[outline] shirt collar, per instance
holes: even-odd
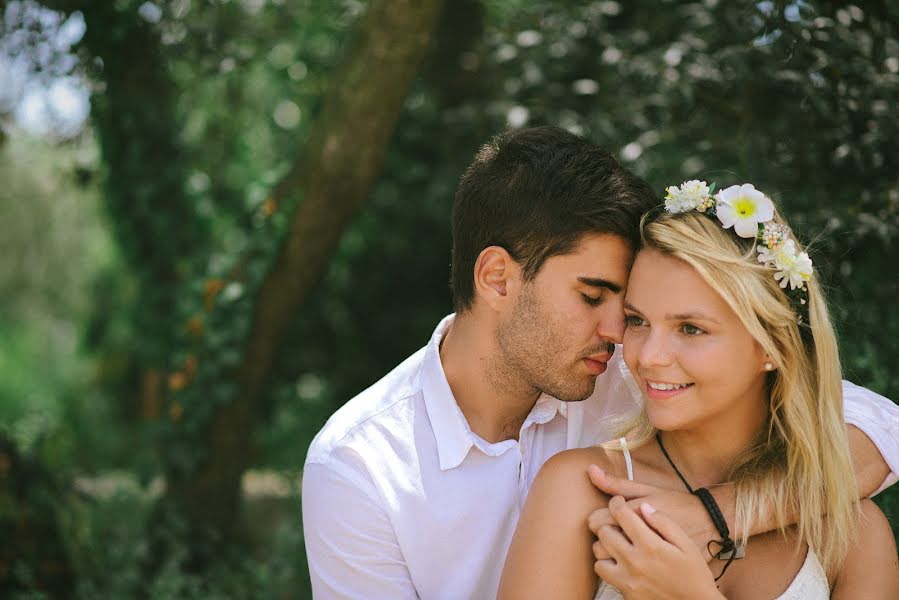
[[[558,413],[567,419],[568,413],[568,404],[543,392],[523,424],[522,430],[533,424],[544,424],[552,420]]]
[[[439,348],[443,336],[453,321],[454,313],[443,319],[436,328],[426,348],[423,362],[421,383],[425,406],[435,436],[441,471],[454,468],[461,464],[474,442],[471,430],[465,418],[457,404],[450,388],[440,359]]]
[[[439,323],[426,347],[422,370],[421,382],[425,405],[435,437],[441,470],[453,469],[461,464],[474,444],[481,447],[476,436],[472,431],[453,395],[441,363],[439,349],[441,340],[454,320],[454,313],[446,317]],[[568,407],[566,403],[544,393],[539,398],[522,426],[522,431],[533,425],[540,425],[550,422],[558,413],[567,419]],[[495,451],[503,452],[498,447],[493,450],[481,448],[490,455]]]

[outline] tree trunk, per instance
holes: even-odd
[[[167,494],[185,512],[195,532],[211,531],[227,536],[234,533],[238,512],[241,475],[249,463],[251,437],[259,405],[267,387],[275,353],[297,309],[326,268],[346,225],[365,203],[381,169],[386,150],[406,96],[426,50],[443,0],[373,0],[354,34],[351,44],[323,99],[323,107],[296,162],[270,195],[276,206],[295,196],[301,199],[290,221],[289,231],[276,262],[261,285],[252,326],[237,374],[238,392],[233,401],[218,412],[210,426],[207,460],[189,476],[170,475]]]

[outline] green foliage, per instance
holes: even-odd
[[[30,453],[21,453],[10,439],[0,432],[0,539],[4,540],[0,548],[0,593],[5,597],[62,597],[68,594],[76,578],[75,561],[76,553],[72,543],[79,536],[83,515],[79,514],[81,508],[70,485],[48,469]]]
[[[161,528],[163,524],[153,521],[155,495],[149,489],[117,482],[111,494],[94,493],[82,519],[83,532],[78,548],[83,558],[80,575],[73,597],[82,600],[147,597],[162,600],[171,600],[246,598],[250,599],[283,598],[302,600],[309,597],[301,528],[296,527],[294,519],[283,519],[275,523],[267,522],[259,526],[252,544],[240,547],[227,545],[222,548],[216,562],[204,573],[193,573],[186,564],[189,554],[176,525],[157,533],[170,539],[176,549],[150,576],[148,566],[153,560],[151,547],[146,538],[147,527]],[[295,512],[299,499],[293,496],[279,500],[278,514]],[[260,500],[256,498],[249,501],[251,512]]]
[[[37,440],[60,427],[66,419],[67,405],[60,399],[90,395],[93,361],[79,353],[82,336],[89,330],[88,318],[97,301],[93,288],[99,274],[119,269],[116,249],[99,208],[96,187],[90,175],[97,159],[94,145],[82,140],[65,149],[19,137],[11,137],[0,150],[0,180],[5,182],[0,191],[0,241],[4,257],[0,271],[0,381],[0,427],[25,450],[33,448]]]

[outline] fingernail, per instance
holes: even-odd
[[[601,476],[604,475],[604,471],[601,468],[594,464],[592,464],[588,467],[595,471],[595,473]]]
[[[642,513],[646,515],[650,515],[656,512],[656,509],[651,505],[647,503],[642,503],[641,505],[641,509]]]

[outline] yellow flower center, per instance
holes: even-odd
[[[756,204],[751,199],[741,195],[733,204],[736,214],[740,217],[744,218],[751,217],[756,211]]]

